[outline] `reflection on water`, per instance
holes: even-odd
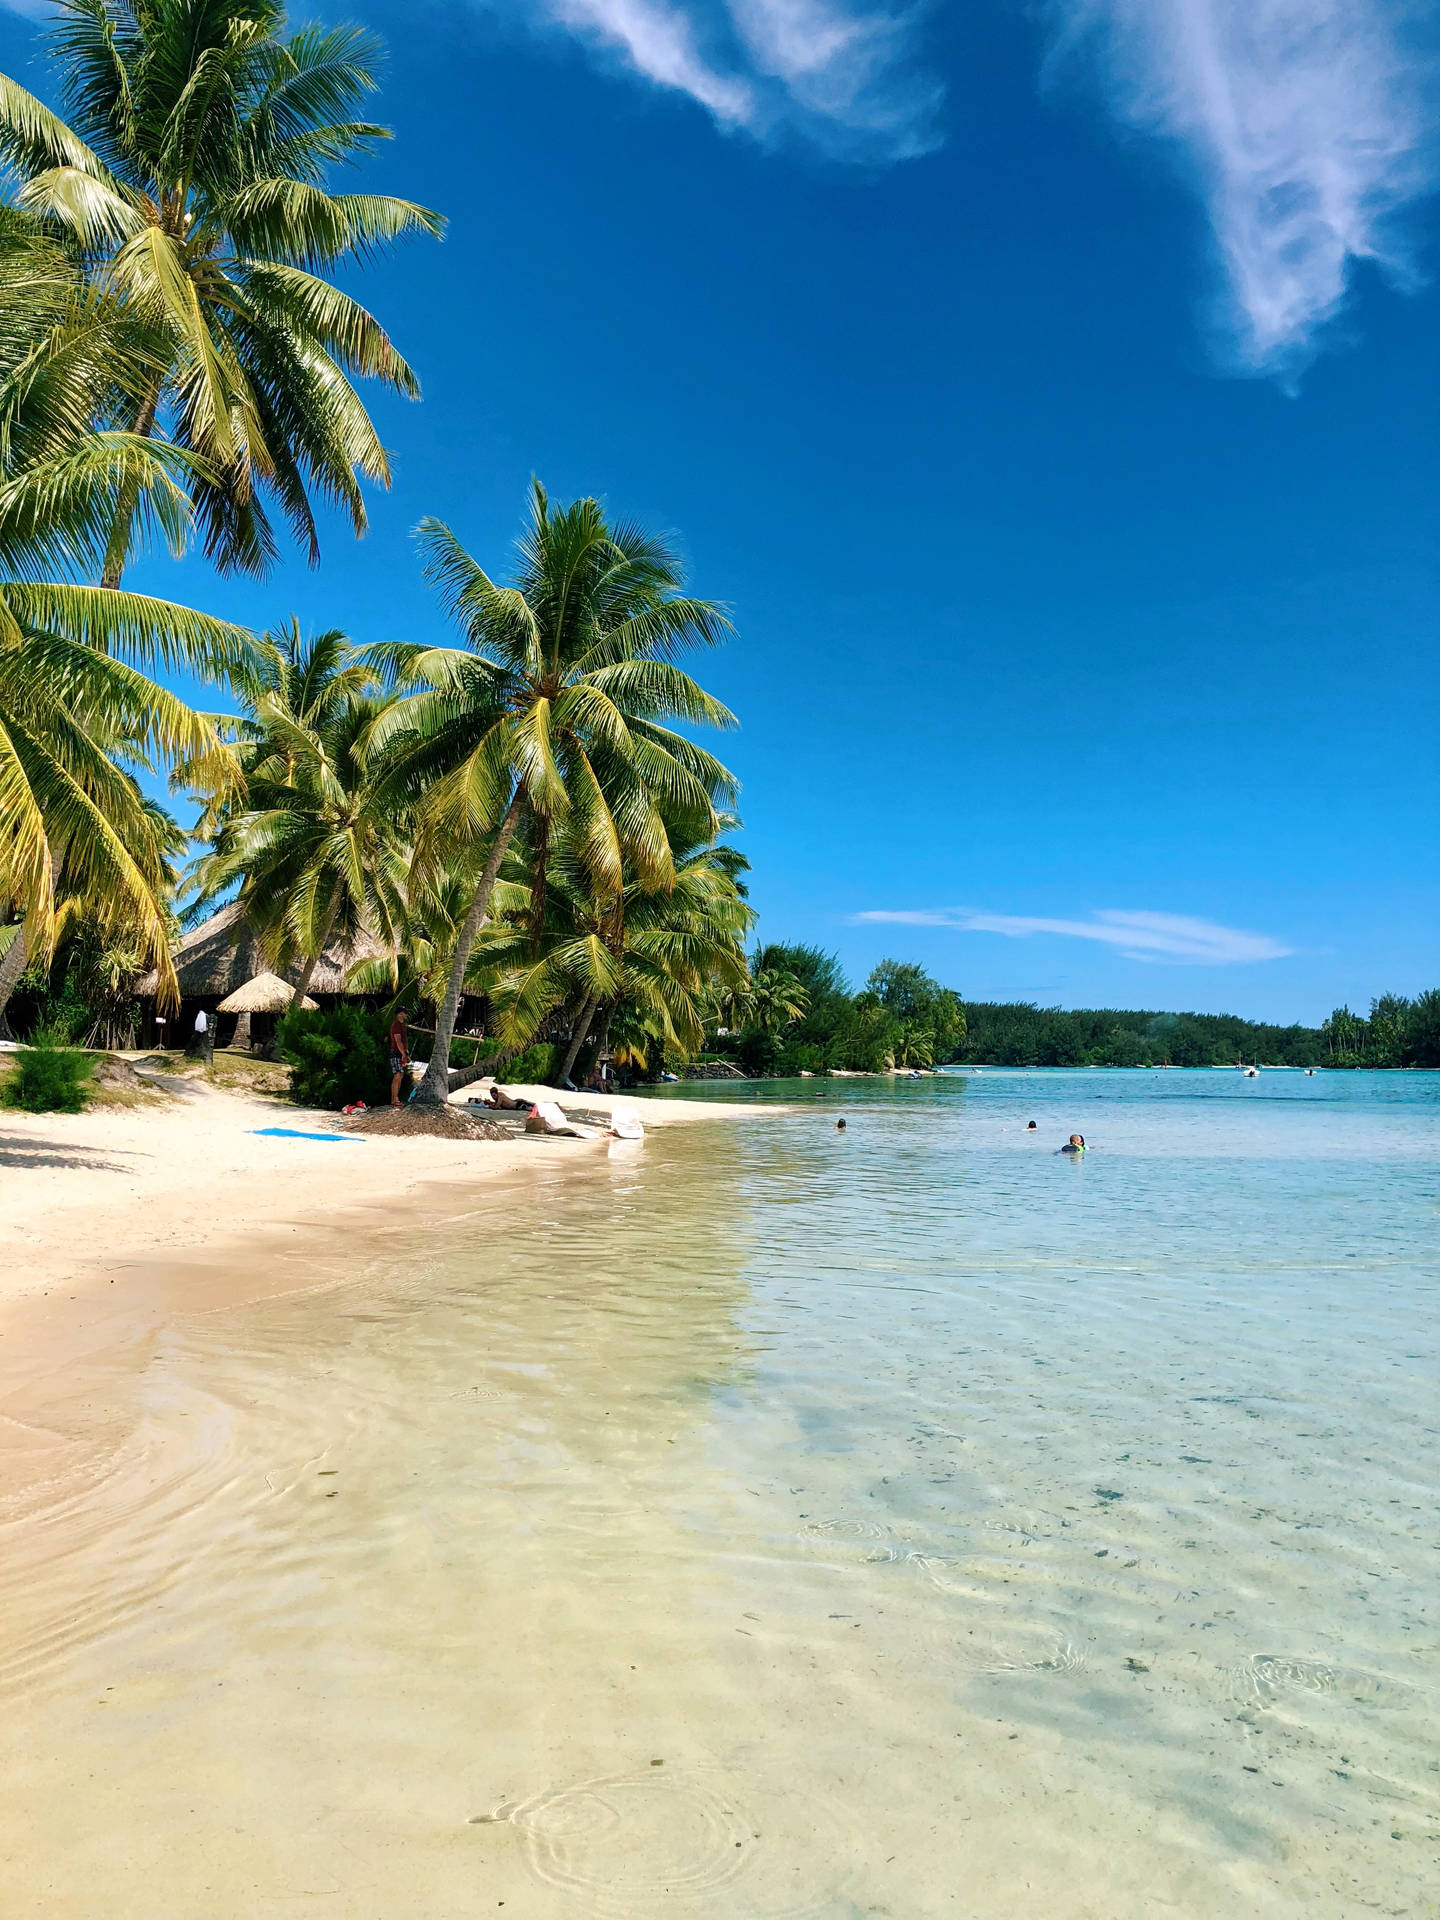
[[[344,1251],[344,1287],[170,1321],[133,1388],[129,1437],[0,1524],[0,1908],[38,1920],[294,1914],[442,1920],[505,1909],[526,1916],[979,1917],[1308,1916],[1436,1911],[1436,1273],[1440,1083],[1427,1076],[988,1075],[962,1082],[785,1084],[791,1116],[654,1133],[640,1154],[551,1164],[461,1216]],[[1073,1128],[1095,1146],[1079,1166],[1052,1153]],[[318,1244],[297,1284],[336,1259]]]

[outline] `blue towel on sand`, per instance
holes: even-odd
[[[348,1141],[357,1142],[357,1136],[335,1132],[331,1133],[311,1132],[281,1127],[267,1127],[253,1130],[258,1135],[323,1141],[327,1142]]]

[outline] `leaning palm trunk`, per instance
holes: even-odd
[[[311,980],[329,942],[339,914],[340,900],[338,891],[328,911],[316,950],[306,961],[300,979],[294,987],[292,1005],[303,1005]]]
[[[564,1061],[557,1076],[558,1085],[565,1086],[569,1084],[571,1071],[587,1034],[589,1026],[599,995],[592,989],[587,994],[573,1029]]]
[[[231,1042],[231,1050],[236,1051],[249,1051],[251,1046],[251,1015],[247,1010],[237,1015],[237,1022]]]
[[[523,800],[521,789],[516,789],[499,829],[479,881],[472,904],[461,927],[444,997],[437,1007],[436,1031],[427,1070],[414,1098],[416,1104],[436,1106],[445,1104],[449,1091],[449,1055],[465,977],[477,937],[485,923],[494,886],[520,816]]]
[[[22,918],[4,954],[0,958],[0,1039],[14,1039],[7,1018],[8,1003],[26,966],[29,942],[27,932],[30,920]]]

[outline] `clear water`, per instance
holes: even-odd
[[[291,1259],[300,1294],[243,1310],[171,1316],[107,1398],[127,1412],[102,1454],[61,1465],[0,1527],[0,1910],[35,1918],[293,1915],[459,1920],[474,1914],[847,1920],[863,1915],[1120,1920],[1152,1915],[1342,1917],[1440,1912],[1440,1623],[1436,1619],[1440,1077],[994,1072],[944,1080],[715,1086],[794,1112],[653,1132],[643,1148],[552,1159],[472,1204],[364,1244],[319,1241]],[[1093,1147],[1078,1165],[1052,1151],[1074,1129]]]

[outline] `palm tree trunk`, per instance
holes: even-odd
[[[498,873],[520,817],[524,794],[517,787],[494,841],[469,910],[461,928],[444,998],[437,1008],[436,1031],[425,1076],[411,1103],[438,1107],[446,1102],[449,1090],[449,1055],[465,976],[476,939],[487,918],[490,900]]]
[[[572,1030],[569,1046],[562,1066],[557,1076],[558,1082],[562,1087],[568,1084],[571,1071],[587,1033],[590,1021],[599,995],[592,989],[587,993],[579,1016]]]
[[[249,1051],[251,1044],[251,1016],[247,1010],[238,1014],[235,1030],[231,1042],[231,1049],[235,1051]]]
[[[328,911],[317,949],[306,961],[300,979],[295,985],[292,998],[295,1005],[303,1002],[312,978],[331,936],[339,913],[340,898],[337,892]]]
[[[19,980],[25,969],[28,951],[27,922],[23,917],[4,954],[0,959],[0,1038],[13,1039],[7,1016],[8,1003]]]
[[[548,856],[551,820],[546,816],[540,820],[535,845],[532,851],[529,941],[532,956],[538,956],[540,950],[546,907]]]
[[[130,537],[139,496],[139,479],[123,483],[118,505],[116,521],[109,541],[100,584],[106,588],[115,589],[120,586],[128,554]],[[139,437],[148,438],[153,431],[161,390],[160,383],[155,381],[141,403],[132,431]]]

